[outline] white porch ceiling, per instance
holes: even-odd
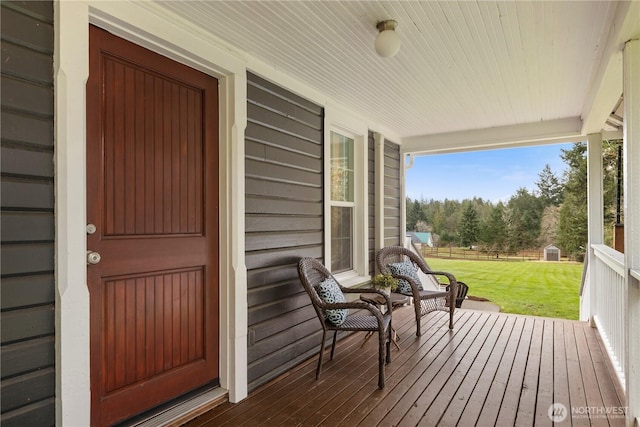
[[[404,140],[417,146],[437,140],[447,141],[446,135],[473,135],[468,131],[483,130],[492,139],[490,128],[498,128],[505,141],[524,131],[541,140],[550,135],[562,138],[565,134],[580,135],[584,116],[600,110],[610,114],[621,94],[621,81],[610,68],[618,66],[622,40],[630,34],[640,34],[640,20],[637,5],[622,2],[552,1],[463,1],[167,1],[158,4],[219,39],[231,50],[245,57],[253,57],[325,94],[327,98],[358,112],[372,123],[391,130]],[[397,33],[402,39],[401,51],[393,58],[377,57],[373,47],[377,21],[394,18],[398,23]],[[606,125],[604,116],[595,118],[598,127]]]

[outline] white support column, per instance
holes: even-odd
[[[55,167],[56,202],[55,207],[56,231],[56,335],[56,425],[81,426],[90,424],[90,365],[89,296],[86,279],[86,168],[86,153],[85,149],[86,123],[85,84],[89,73],[88,66],[88,5],[84,2],[54,2],[55,20]]]
[[[627,406],[627,426],[634,425],[634,420],[640,420],[640,262],[640,39],[626,42],[623,54],[623,66],[624,84],[623,88],[624,104],[624,140],[623,144],[624,170],[624,198],[625,280],[627,284],[627,305],[628,323],[626,329],[626,341],[627,353],[625,370]]]
[[[384,216],[384,135],[376,132],[374,135],[374,149],[375,161],[374,165],[375,185],[375,254],[384,246],[385,227],[384,220],[385,220]]]
[[[245,153],[244,135],[247,122],[246,103],[246,90],[247,84],[246,73],[237,73],[225,77],[220,83],[221,99],[221,122],[225,124],[221,137],[220,152],[220,167],[223,172],[220,178],[220,190],[222,201],[220,208],[220,251],[221,283],[227,285],[221,287],[221,368],[221,386],[229,391],[229,402],[236,403],[248,396],[248,354],[247,345],[248,325],[247,274],[245,262],[245,175],[244,171]]]
[[[600,285],[594,282],[595,275],[595,256],[592,247],[593,244],[602,244],[604,240],[603,217],[603,173],[602,150],[602,137],[601,133],[588,135],[587,157],[588,221],[588,245],[586,254],[589,258],[590,296],[591,296],[589,317],[591,320],[591,325],[594,327],[593,317],[596,309],[595,300],[597,294],[593,288]]]

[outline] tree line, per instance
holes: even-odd
[[[516,253],[522,250],[540,249],[550,244],[558,246],[563,253],[574,259],[580,259],[587,249],[587,163],[585,143],[576,143],[570,149],[562,150],[561,157],[568,167],[561,176],[556,175],[548,164],[539,172],[535,190],[519,189],[505,202],[493,203],[480,197],[462,200],[406,199],[407,231],[432,231],[434,244],[441,247],[452,246],[470,247],[475,246],[482,250],[499,253]],[[613,226],[617,221],[616,213],[622,197],[618,174],[619,148],[621,141],[603,141],[603,193],[605,236],[605,243],[612,245]]]

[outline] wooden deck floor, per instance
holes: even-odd
[[[394,311],[394,324],[400,335],[400,350],[393,348],[391,364],[387,365],[385,390],[377,390],[377,361],[376,340],[369,340],[362,349],[363,333],[358,333],[338,343],[334,360],[325,362],[320,380],[314,380],[317,356],[252,392],[247,399],[237,404],[224,403],[188,423],[187,427],[256,425],[273,426],[375,426],[533,426],[552,425],[548,412],[551,404],[560,403],[566,407],[568,417],[558,425],[589,426],[624,425],[624,397],[603,354],[602,344],[594,329],[581,322],[464,310],[457,310],[455,328],[451,333],[447,327],[447,313],[434,312],[422,318],[424,336],[416,338],[412,308],[407,307]]]

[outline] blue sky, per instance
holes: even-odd
[[[538,179],[538,175],[548,163],[554,173],[560,178],[567,166],[560,157],[561,149],[570,149],[574,144],[553,144],[531,147],[481,151],[415,157],[414,166],[406,171],[406,193],[411,199],[460,200],[472,198],[476,196],[495,203],[501,200],[505,202],[520,188],[524,187],[530,191],[537,190],[535,183]]]

